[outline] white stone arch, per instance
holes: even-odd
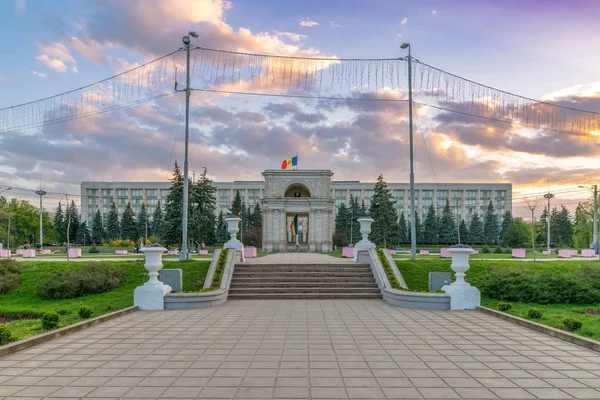
[[[311,191],[307,182],[300,180],[296,180],[288,183],[285,187],[283,191],[283,196],[287,198],[288,197],[292,197],[308,198],[312,197]],[[294,195],[298,192],[299,196]]]

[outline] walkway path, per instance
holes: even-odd
[[[325,399],[346,398],[375,399],[410,398],[517,399],[538,398],[600,398],[600,354],[590,351],[478,312],[419,311],[393,307],[379,300],[264,301],[229,301],[218,308],[161,312],[136,312],[16,354],[0,359],[0,396],[27,398],[148,398]]]

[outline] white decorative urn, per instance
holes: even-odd
[[[236,236],[239,230],[239,223],[241,219],[237,217],[231,217],[224,220],[227,222],[227,229],[230,235],[230,240],[224,244],[224,248],[228,248],[242,251],[242,243],[238,240]]]
[[[476,309],[480,304],[480,291],[465,281],[466,272],[470,268],[469,261],[470,255],[474,252],[472,248],[464,246],[465,247],[452,247],[447,250],[451,254],[452,260],[451,268],[455,273],[455,281],[449,285],[442,287],[443,291],[450,295],[451,299],[451,310]]]
[[[362,235],[362,239],[355,245],[354,252],[354,261],[357,261],[358,252],[362,250],[374,249],[376,247],[375,244],[369,241],[368,237],[371,231],[371,224],[375,221],[369,216],[364,217],[357,218],[360,225],[360,231]]]
[[[149,279],[144,285],[136,288],[134,292],[134,305],[139,307],[142,310],[164,310],[164,296],[173,289],[168,285],[165,285],[158,280],[158,272],[163,268],[162,259],[162,254],[168,250],[162,247],[144,247],[139,250],[145,254],[145,261],[144,268],[148,271]]]

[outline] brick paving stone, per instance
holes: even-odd
[[[494,399],[565,398],[600,399],[600,355],[596,353],[475,311],[458,312],[415,310],[393,307],[380,300],[259,300],[253,301],[230,301],[217,308],[160,312],[136,312],[0,359],[0,400],[47,398],[101,398],[142,399],[155,398],[298,399],[431,398]],[[314,255],[312,262],[318,262],[322,255]]]

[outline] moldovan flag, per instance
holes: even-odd
[[[297,166],[297,156],[294,156],[293,158],[287,159],[282,162],[281,167],[282,169],[286,169],[290,167],[294,167]]]
[[[293,236],[297,235],[298,229],[298,215],[296,214],[290,226],[292,236]]]

